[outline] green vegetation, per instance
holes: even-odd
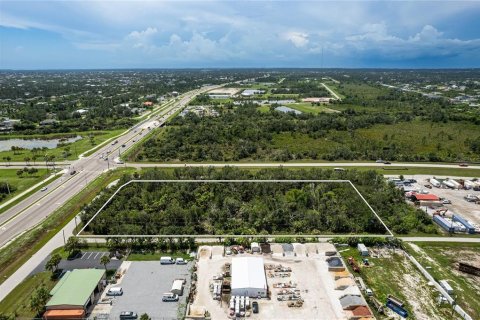
[[[2,267],[0,270],[0,284],[12,274],[36,252],[42,247],[70,221],[71,221],[78,212],[104,189],[108,184],[122,176],[126,172],[132,172],[135,170],[128,168],[126,169],[119,169],[102,174],[79,193],[68,201],[67,203],[48,217],[45,221],[35,228],[25,233],[0,250],[0,264]]]
[[[87,228],[86,233],[103,234],[277,234],[372,233],[385,234],[385,229],[356,194],[349,184],[343,183],[292,183],[133,183],[124,188]],[[405,234],[411,232],[436,233],[437,229],[423,212],[415,209],[405,203],[401,192],[384,181],[383,177],[372,171],[358,171],[352,170],[341,172],[317,169],[307,170],[294,170],[272,169],[251,171],[229,168],[219,170],[195,168],[182,168],[171,171],[146,170],[140,175],[132,178],[151,179],[329,179],[342,179],[351,180],[394,232]],[[81,219],[85,224],[98,210],[114,191],[110,189],[86,207]],[[133,176],[123,176],[119,184],[126,183]]]
[[[234,98],[239,105],[228,102],[215,108],[221,116],[215,117],[201,117],[193,115],[175,119],[162,136],[152,136],[131,160],[152,161],[253,161],[343,160],[373,161],[380,158],[388,161],[431,162],[474,162],[480,160],[480,114],[461,105],[454,105],[446,99],[432,99],[414,92],[408,92],[382,86],[377,74],[366,72],[352,72],[338,83],[316,75],[298,72],[290,72],[281,84],[274,82],[268,87],[262,87],[266,94]],[[270,101],[272,107],[255,104],[260,99],[272,99],[273,95],[297,95],[297,101],[304,96],[322,96],[325,89],[321,84],[324,79],[328,85],[342,96],[342,101],[333,101],[330,108],[302,103],[288,105],[304,113],[300,115],[289,114],[273,111],[274,101]],[[209,104],[211,99],[207,95],[198,97],[196,103]],[[428,78],[432,75],[421,75]]]
[[[319,114],[317,113],[328,112],[336,112],[336,110],[331,109],[324,105],[317,105],[310,103],[295,103],[293,104],[288,104],[287,107],[306,113]]]
[[[49,173],[47,169],[40,169],[30,168],[26,170],[20,169],[0,169],[0,203],[7,201],[48,177]]]
[[[463,262],[477,266],[480,259],[480,244],[476,243],[461,243],[439,242],[419,242],[410,244],[406,247],[410,253],[425,267],[432,267],[427,270],[437,281],[446,279],[453,289],[456,296],[456,302],[474,319],[480,319],[480,301],[478,298],[478,293],[480,289],[480,278],[477,276],[469,275],[458,270],[458,263]]]
[[[54,287],[55,283],[51,276],[51,272],[41,272],[27,278],[12,291],[0,304],[0,313],[8,315],[15,315],[16,318],[34,318],[38,313],[31,308],[31,300],[38,288],[44,288],[49,291]]]
[[[346,263],[349,256],[352,257],[361,265],[360,274],[366,286],[372,290],[375,298],[385,304],[388,294],[392,294],[406,303],[405,307],[409,313],[409,319],[457,319],[451,315],[451,307],[445,305],[441,307],[437,305],[435,298],[438,297],[432,288],[428,286],[428,282],[415,267],[403,254],[401,249],[397,249],[375,248],[383,253],[381,257],[367,257],[369,261],[370,266],[362,266],[362,258],[357,249],[351,247],[340,251],[340,252]],[[376,314],[377,318],[383,319],[388,317]],[[352,274],[358,275],[349,267]]]

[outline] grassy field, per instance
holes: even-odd
[[[324,112],[330,113],[328,112],[337,112],[334,110],[329,108],[324,105],[316,106],[318,105],[313,106],[309,103],[295,103],[286,105],[290,108],[306,113],[311,113],[316,114]]]
[[[0,204],[5,202],[19,194],[48,177],[50,172],[46,169],[38,169],[38,172],[32,175],[26,173],[19,177],[17,174],[18,169],[0,169],[0,182],[7,182],[11,186],[15,187],[15,191],[12,192],[3,199],[0,198]]]
[[[36,162],[40,163],[44,162],[44,155],[47,154],[51,156],[55,156],[55,161],[73,160],[77,159],[80,154],[117,135],[125,131],[124,129],[119,130],[105,131],[98,131],[76,132],[70,134],[75,135],[79,135],[83,138],[68,145],[70,154],[66,158],[64,155],[65,146],[60,148],[49,149],[45,151],[41,151],[37,153],[37,158]],[[29,150],[22,150],[15,153],[12,151],[4,151],[0,152],[0,158],[2,162],[4,157],[10,157],[12,162],[25,162],[26,157],[32,158],[34,154]],[[41,138],[43,139],[48,138],[52,139],[62,137],[57,134],[53,135],[36,136],[8,136],[12,138],[22,138],[26,139]],[[93,146],[88,135],[94,134],[94,144]],[[33,164],[32,159],[29,163]]]
[[[451,315],[451,309],[447,305],[440,307],[436,304],[435,297],[436,295],[432,288],[428,286],[428,282],[405,256],[398,249],[396,252],[390,251],[383,251],[384,255],[380,258],[368,257],[370,265],[369,267],[362,266],[360,274],[356,274],[351,269],[350,271],[357,276],[361,276],[368,288],[372,289],[374,295],[380,302],[385,303],[388,294],[391,294],[403,300],[406,304],[406,308],[409,313],[409,319],[453,319]],[[361,263],[362,258],[356,248],[350,248],[340,251],[345,260],[351,256]],[[388,317],[376,314],[378,319],[385,319]]]
[[[417,155],[427,157],[431,152],[443,158],[451,158],[460,161],[466,157],[479,158],[470,151],[466,139],[478,136],[478,126],[471,124],[458,122],[438,123],[415,121],[388,125],[376,125],[369,128],[355,130],[354,136],[345,132],[330,131],[324,136],[316,139],[301,133],[281,133],[273,135],[272,144],[275,149],[286,149],[293,153],[307,153],[312,151],[321,155],[331,153],[339,148],[346,147],[355,152],[370,152],[387,147],[395,146],[398,155],[402,155],[408,158]]]
[[[35,228],[25,233],[9,244],[0,250],[0,264],[2,267],[0,270],[0,284],[12,274],[43,246],[70,221],[71,221],[84,205],[92,201],[93,198],[97,196],[100,191],[113,181],[118,179],[127,172],[132,172],[136,169],[128,168],[122,168],[102,174],[79,193],[72,198],[63,206],[52,214],[43,222]]]
[[[41,272],[27,278],[14,289],[0,304],[0,313],[7,315],[11,315],[15,314],[17,319],[27,318],[30,319],[36,315],[30,310],[30,299],[33,292],[43,284],[50,291],[55,285],[55,281],[51,280],[51,272]]]
[[[148,252],[150,253],[132,253],[128,256],[127,261],[159,261],[161,256],[168,256],[174,258],[174,259],[179,257],[184,259],[189,260],[191,259],[189,255],[183,252],[158,252],[152,253]]]
[[[461,306],[473,319],[480,319],[480,301],[478,293],[480,290],[480,277],[467,274],[459,271],[457,268],[457,262],[464,262],[478,266],[480,263],[480,244],[475,243],[419,242],[417,243],[409,244],[409,252],[425,267],[430,267],[429,272],[437,281],[446,279],[454,290],[457,298],[457,304]]]

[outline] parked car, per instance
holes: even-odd
[[[427,184],[423,186],[427,188],[429,189],[432,189],[432,186],[428,184]]]
[[[162,301],[165,302],[175,302],[179,300],[179,296],[176,294],[170,292],[168,293],[164,293],[162,297]]]
[[[164,265],[167,264],[175,264],[175,260],[172,258],[168,256],[162,256],[160,259],[160,264]]]
[[[257,313],[259,313],[259,307],[258,302],[254,301],[253,303],[252,301],[252,312],[256,314]]]
[[[120,319],[125,320],[133,320],[138,318],[138,317],[137,313],[130,311],[124,311],[120,313]]]
[[[225,254],[227,255],[231,255],[232,253],[232,251],[230,247],[226,247],[225,250]]]
[[[187,260],[186,262],[183,258],[176,258],[176,261],[175,261],[177,265],[183,265],[187,264]]]
[[[109,289],[106,294],[108,296],[119,296],[123,295],[123,289],[120,287],[113,287]]]
[[[444,204],[451,204],[452,203],[451,200],[445,199],[441,202]]]

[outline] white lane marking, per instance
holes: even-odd
[[[99,252],[97,253],[96,253],[95,257],[92,259],[96,259],[99,253],[100,255],[100,252]]]
[[[86,255],[86,253],[83,253],[81,257],[81,259],[85,259],[84,258]]]

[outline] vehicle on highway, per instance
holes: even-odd
[[[134,140],[133,138],[132,142],[136,142],[135,138]]]
[[[168,293],[164,293],[162,297],[162,301],[167,302],[175,302],[179,300],[179,296],[176,294],[169,292]]]
[[[72,175],[76,174],[76,170],[72,170],[71,172],[70,170],[70,175]]]
[[[384,163],[384,160],[379,159],[374,162],[378,163]]]
[[[257,301],[253,301],[255,302],[252,302],[252,312],[256,314],[257,313],[259,313],[259,306]]]
[[[49,188],[45,187],[43,187],[39,190],[41,191],[42,191],[42,192],[47,190]]]
[[[125,320],[130,320],[137,319],[138,317],[137,313],[130,311],[124,311],[120,313],[120,319]]]
[[[122,144],[122,147],[125,148],[127,146],[124,144]]]
[[[392,163],[388,161],[387,161],[385,162],[384,163],[384,164],[389,165]]]
[[[119,296],[123,295],[123,291],[122,287],[113,287],[109,289],[108,290],[106,294],[108,296]]]
[[[458,165],[461,167],[468,167],[468,164],[466,163],[462,163]]]

